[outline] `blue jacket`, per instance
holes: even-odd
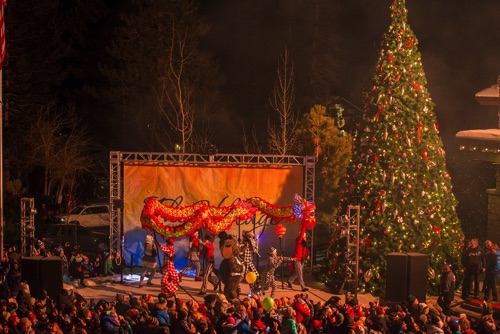
[[[154,316],[158,319],[159,323],[159,325],[169,325],[170,321],[168,313],[169,312],[165,309],[163,309],[156,307],[154,309]]]
[[[103,311],[100,316],[100,325],[102,333],[103,334],[111,334],[115,333],[114,328],[120,326],[120,324],[110,312],[111,311]]]

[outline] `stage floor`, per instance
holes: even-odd
[[[139,275],[135,274],[131,275],[124,275],[122,281],[120,276],[101,278],[93,278],[91,279],[96,285],[83,287],[76,284],[64,284],[64,288],[73,290],[81,295],[87,300],[96,302],[100,299],[104,299],[109,301],[115,299],[117,294],[124,294],[129,292],[139,297],[143,295],[150,294],[156,299],[160,291],[160,286],[161,274],[156,273],[152,286],[145,284],[147,279],[144,280],[142,288],[138,288],[139,282]],[[203,302],[203,295],[199,295],[202,282],[194,281],[194,277],[187,277],[185,275],[179,285],[179,289],[176,296],[182,300],[187,300],[194,299],[198,302]],[[305,276],[305,281],[309,290],[308,292],[309,298],[315,301],[321,300],[325,301],[334,295],[330,293],[326,292],[323,284],[315,281],[310,277]],[[293,298],[295,294],[302,293],[300,285],[296,284],[293,285],[293,290],[289,289],[285,281],[283,290],[281,281],[277,278],[277,289],[275,293],[275,299],[284,296]],[[358,294],[358,298],[359,302],[366,305],[370,302],[377,302],[379,299],[369,294]],[[240,297],[246,296],[251,292],[248,284],[244,283],[241,286],[241,293]],[[207,294],[211,293],[215,293],[212,284],[208,283],[208,287]],[[269,296],[270,290],[268,290],[262,298]],[[335,295],[340,297],[344,300],[346,295]]]

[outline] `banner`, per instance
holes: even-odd
[[[293,203],[294,193],[303,194],[304,166],[270,167],[249,167],[191,166],[148,166],[124,165],[124,218],[123,222],[124,232],[124,255],[127,262],[137,266],[141,264],[145,235],[152,233],[141,229],[140,215],[146,199],[150,197],[157,197],[169,205],[190,205],[202,201],[210,205],[221,206],[229,206],[242,199],[258,196],[275,205],[285,205]],[[272,245],[279,250],[279,240],[269,219],[258,214],[254,221],[247,221],[245,225],[235,225],[227,232],[239,236],[245,230],[253,230],[256,224],[255,233],[258,237],[260,258],[258,262],[260,266],[264,265],[267,258],[267,249]],[[291,256],[294,248],[294,241],[299,232],[300,220],[292,223],[284,223],[288,230],[283,239],[283,248],[287,256]],[[184,258],[188,248],[188,237],[175,240],[176,262],[176,267],[181,268],[188,263]],[[220,260],[220,254],[218,248],[218,241],[216,237],[214,241],[216,252],[216,268]],[[208,232],[201,230],[200,237]],[[163,243],[161,236],[158,240]]]

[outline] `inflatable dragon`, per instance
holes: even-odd
[[[204,226],[211,234],[218,234],[229,229],[238,220],[247,220],[252,219],[258,211],[266,215],[277,222],[284,220],[288,222],[296,221],[297,218],[301,219],[301,229],[312,229],[315,224],[315,206],[312,201],[308,201],[295,194],[294,198],[295,204],[290,204],[283,206],[276,206],[266,201],[259,197],[253,197],[239,201],[230,206],[214,206],[210,205],[205,202],[200,202],[187,206],[173,206],[165,205],[156,197],[150,197],[145,199],[145,203],[140,218],[143,229],[150,230],[168,238],[173,238],[182,237]]]

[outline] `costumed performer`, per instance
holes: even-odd
[[[195,267],[195,281],[201,281],[200,274],[200,262],[199,258],[200,244],[198,237],[198,230],[189,235],[189,249],[186,257],[188,260],[188,266],[182,270],[179,274],[179,279],[182,280],[182,278],[187,271],[192,268],[193,264]]]
[[[147,284],[152,286],[152,280],[156,272],[156,265],[157,267],[156,257],[158,253],[157,245],[153,241],[153,235],[146,235],[146,238],[144,246],[144,254],[142,260],[142,270],[140,278],[139,286],[137,287],[141,288],[144,278],[147,273],[148,279]]]
[[[158,246],[164,253],[164,264],[163,268],[164,272],[161,281],[161,293],[164,293],[169,298],[175,296],[178,289],[177,285],[179,284],[179,277],[174,265],[174,238],[167,238],[165,247],[157,242],[156,238],[155,241]]]
[[[264,292],[271,286],[271,292],[270,296],[273,297],[277,286],[276,284],[274,275],[276,268],[278,268],[284,260],[291,261],[296,260],[293,258],[285,257],[281,256],[277,257],[277,251],[272,245],[269,249],[268,254],[269,256],[266,264],[266,268],[264,270],[261,275],[260,291]]]
[[[202,286],[199,294],[202,295],[206,294],[206,290],[207,282],[208,280],[214,286],[214,290],[216,290],[218,286],[218,282],[214,280],[211,276],[212,272],[213,272],[215,259],[214,256],[214,246],[212,242],[212,236],[208,234],[204,238],[203,247],[201,251],[202,256],[204,261],[203,280]]]
[[[259,278],[259,274],[253,263],[253,255],[256,254],[259,256],[258,251],[255,235],[252,231],[243,231],[243,239],[241,248],[241,252],[242,260],[245,266],[245,269],[243,274],[243,278],[245,278],[248,272],[254,272]],[[250,287],[253,288],[253,284],[250,284]]]
[[[289,278],[287,282],[289,288],[293,290],[292,283],[298,278],[301,288],[303,292],[308,291],[308,289],[305,285],[303,277],[303,272],[304,266],[306,261],[310,259],[309,250],[306,242],[307,234],[305,230],[306,229],[302,229],[298,237],[296,238],[294,254],[293,255],[294,260],[291,267],[292,274]]]

